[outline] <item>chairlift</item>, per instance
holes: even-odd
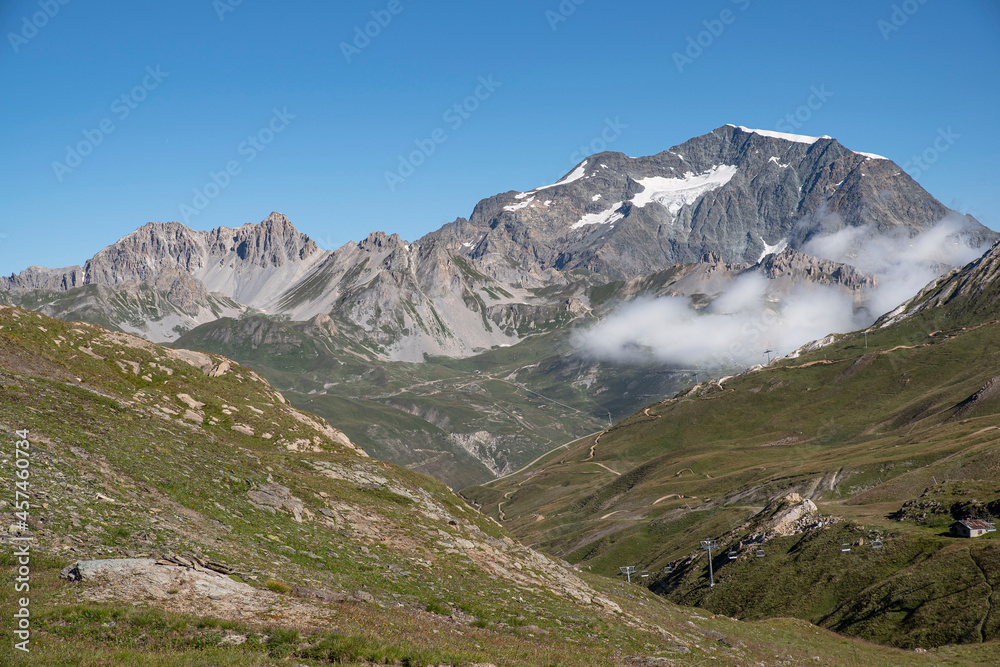
[[[675,567],[674,563],[669,563],[668,565],[664,566],[663,571],[664,573],[668,574],[674,572],[676,568]]]
[[[738,558],[738,550],[735,548],[737,547],[733,547],[728,551],[727,555],[730,560],[734,560]]]
[[[851,545],[847,541],[843,541],[841,546],[840,548],[841,552],[850,552],[851,550]]]
[[[650,574],[649,574],[648,570],[642,570],[641,573],[640,577],[643,578],[649,578]]]
[[[883,548],[883,544],[881,540],[882,539],[876,539],[872,541],[871,546],[872,549],[879,549]]]
[[[757,558],[761,558],[766,557],[766,554],[763,548],[758,548],[755,555]]]

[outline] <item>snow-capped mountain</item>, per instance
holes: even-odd
[[[499,278],[505,272],[505,256],[541,272],[550,267],[564,271],[582,268],[610,279],[637,277],[670,265],[698,261],[709,252],[728,262],[757,262],[767,253],[787,248],[800,249],[813,235],[833,232],[844,227],[867,227],[876,235],[903,228],[910,235],[927,229],[951,213],[892,161],[873,154],[851,151],[830,137],[808,137],[727,125],[656,155],[636,158],[610,152],[589,157],[556,184],[526,192],[509,192],[481,201],[468,221],[460,221],[428,235],[479,261]],[[967,215],[967,234],[976,245],[984,245],[995,235]]]
[[[784,271],[787,279],[840,285],[845,290],[860,290],[867,281],[833,263],[799,257],[814,237],[852,227],[870,234],[924,232],[946,216],[961,217],[935,200],[890,159],[849,150],[831,137],[807,137],[726,125],[654,156],[634,158],[613,151],[590,156],[557,182],[524,192],[510,191],[482,200],[468,219],[460,218],[412,243],[378,232],[333,251],[322,251],[278,212],[258,224],[196,232],[178,223],[149,223],[103,250],[81,266],[58,269],[31,268],[0,282],[6,301],[29,305],[56,317],[89,319],[167,342],[194,326],[251,309],[299,320],[328,315],[355,338],[389,358],[419,361],[427,354],[466,356],[499,345],[511,345],[538,331],[560,326],[592,311],[588,289],[611,281],[636,279],[680,264],[707,263],[734,275],[756,265],[773,279],[776,263],[761,264],[768,256],[783,252],[783,266],[808,266],[808,270]],[[973,246],[985,246],[998,236],[967,215],[961,235]]]

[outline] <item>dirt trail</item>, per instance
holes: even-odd
[[[986,641],[985,632],[989,618],[993,611],[993,605],[992,598],[994,594],[994,587],[990,583],[989,576],[986,570],[978,560],[973,555],[970,547],[968,554],[970,558],[980,571],[984,579],[984,582],[988,588],[989,592],[986,598],[987,602],[987,610],[979,624],[978,629],[981,643]]]
[[[596,448],[599,443],[601,438],[608,431],[602,431],[595,439],[590,449],[588,456],[584,460],[584,462],[592,460],[595,456]]]
[[[504,503],[515,491],[510,491],[504,494],[504,501],[498,502],[498,515],[501,521],[503,521],[507,518],[502,508]]]

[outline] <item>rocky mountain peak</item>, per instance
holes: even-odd
[[[359,243],[359,247],[368,252],[390,252],[406,245],[399,235],[394,233],[390,235],[380,231],[370,233],[364,240]]]
[[[479,202],[467,224],[445,226],[439,234],[452,247],[461,242],[464,254],[489,266],[491,254],[518,262],[527,271],[584,269],[609,279],[631,279],[677,264],[695,262],[710,252],[725,262],[754,263],[776,245],[800,249],[813,235],[832,233],[846,227],[866,227],[874,233],[902,232],[914,235],[954,213],[939,203],[889,159],[850,150],[831,137],[811,137],[726,125],[655,155],[635,158],[611,151],[590,156],[555,183],[523,192],[509,191]],[[976,246],[991,242],[997,235],[974,221],[965,236]]]

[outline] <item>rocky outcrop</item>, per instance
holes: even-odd
[[[65,291],[84,284],[84,268],[77,266],[73,266],[60,269],[53,269],[37,266],[26,268],[21,273],[4,278],[0,278],[0,291],[25,291],[32,290],[55,291]]]
[[[219,266],[241,273],[255,273],[254,269],[265,270],[283,266],[289,263],[302,262],[322,253],[311,239],[297,231],[283,214],[274,213],[257,225],[247,224],[235,229],[221,227],[208,232],[194,231],[177,222],[149,223],[98,253],[86,265],[87,283],[115,286],[123,283],[156,280],[163,272],[179,271],[205,280],[208,276],[217,274]]]
[[[886,326],[901,317],[905,317],[929,308],[944,307],[964,302],[963,309],[971,313],[993,313],[1000,300],[1000,295],[995,288],[1000,276],[1000,243],[996,243],[979,258],[966,266],[952,271],[926,287],[922,292],[894,312],[879,321],[880,326]]]
[[[834,286],[861,295],[864,291],[876,287],[876,279],[863,273],[855,268],[845,264],[810,256],[787,247],[780,252],[767,255],[751,270],[773,281],[785,281],[797,284],[806,283]]]

